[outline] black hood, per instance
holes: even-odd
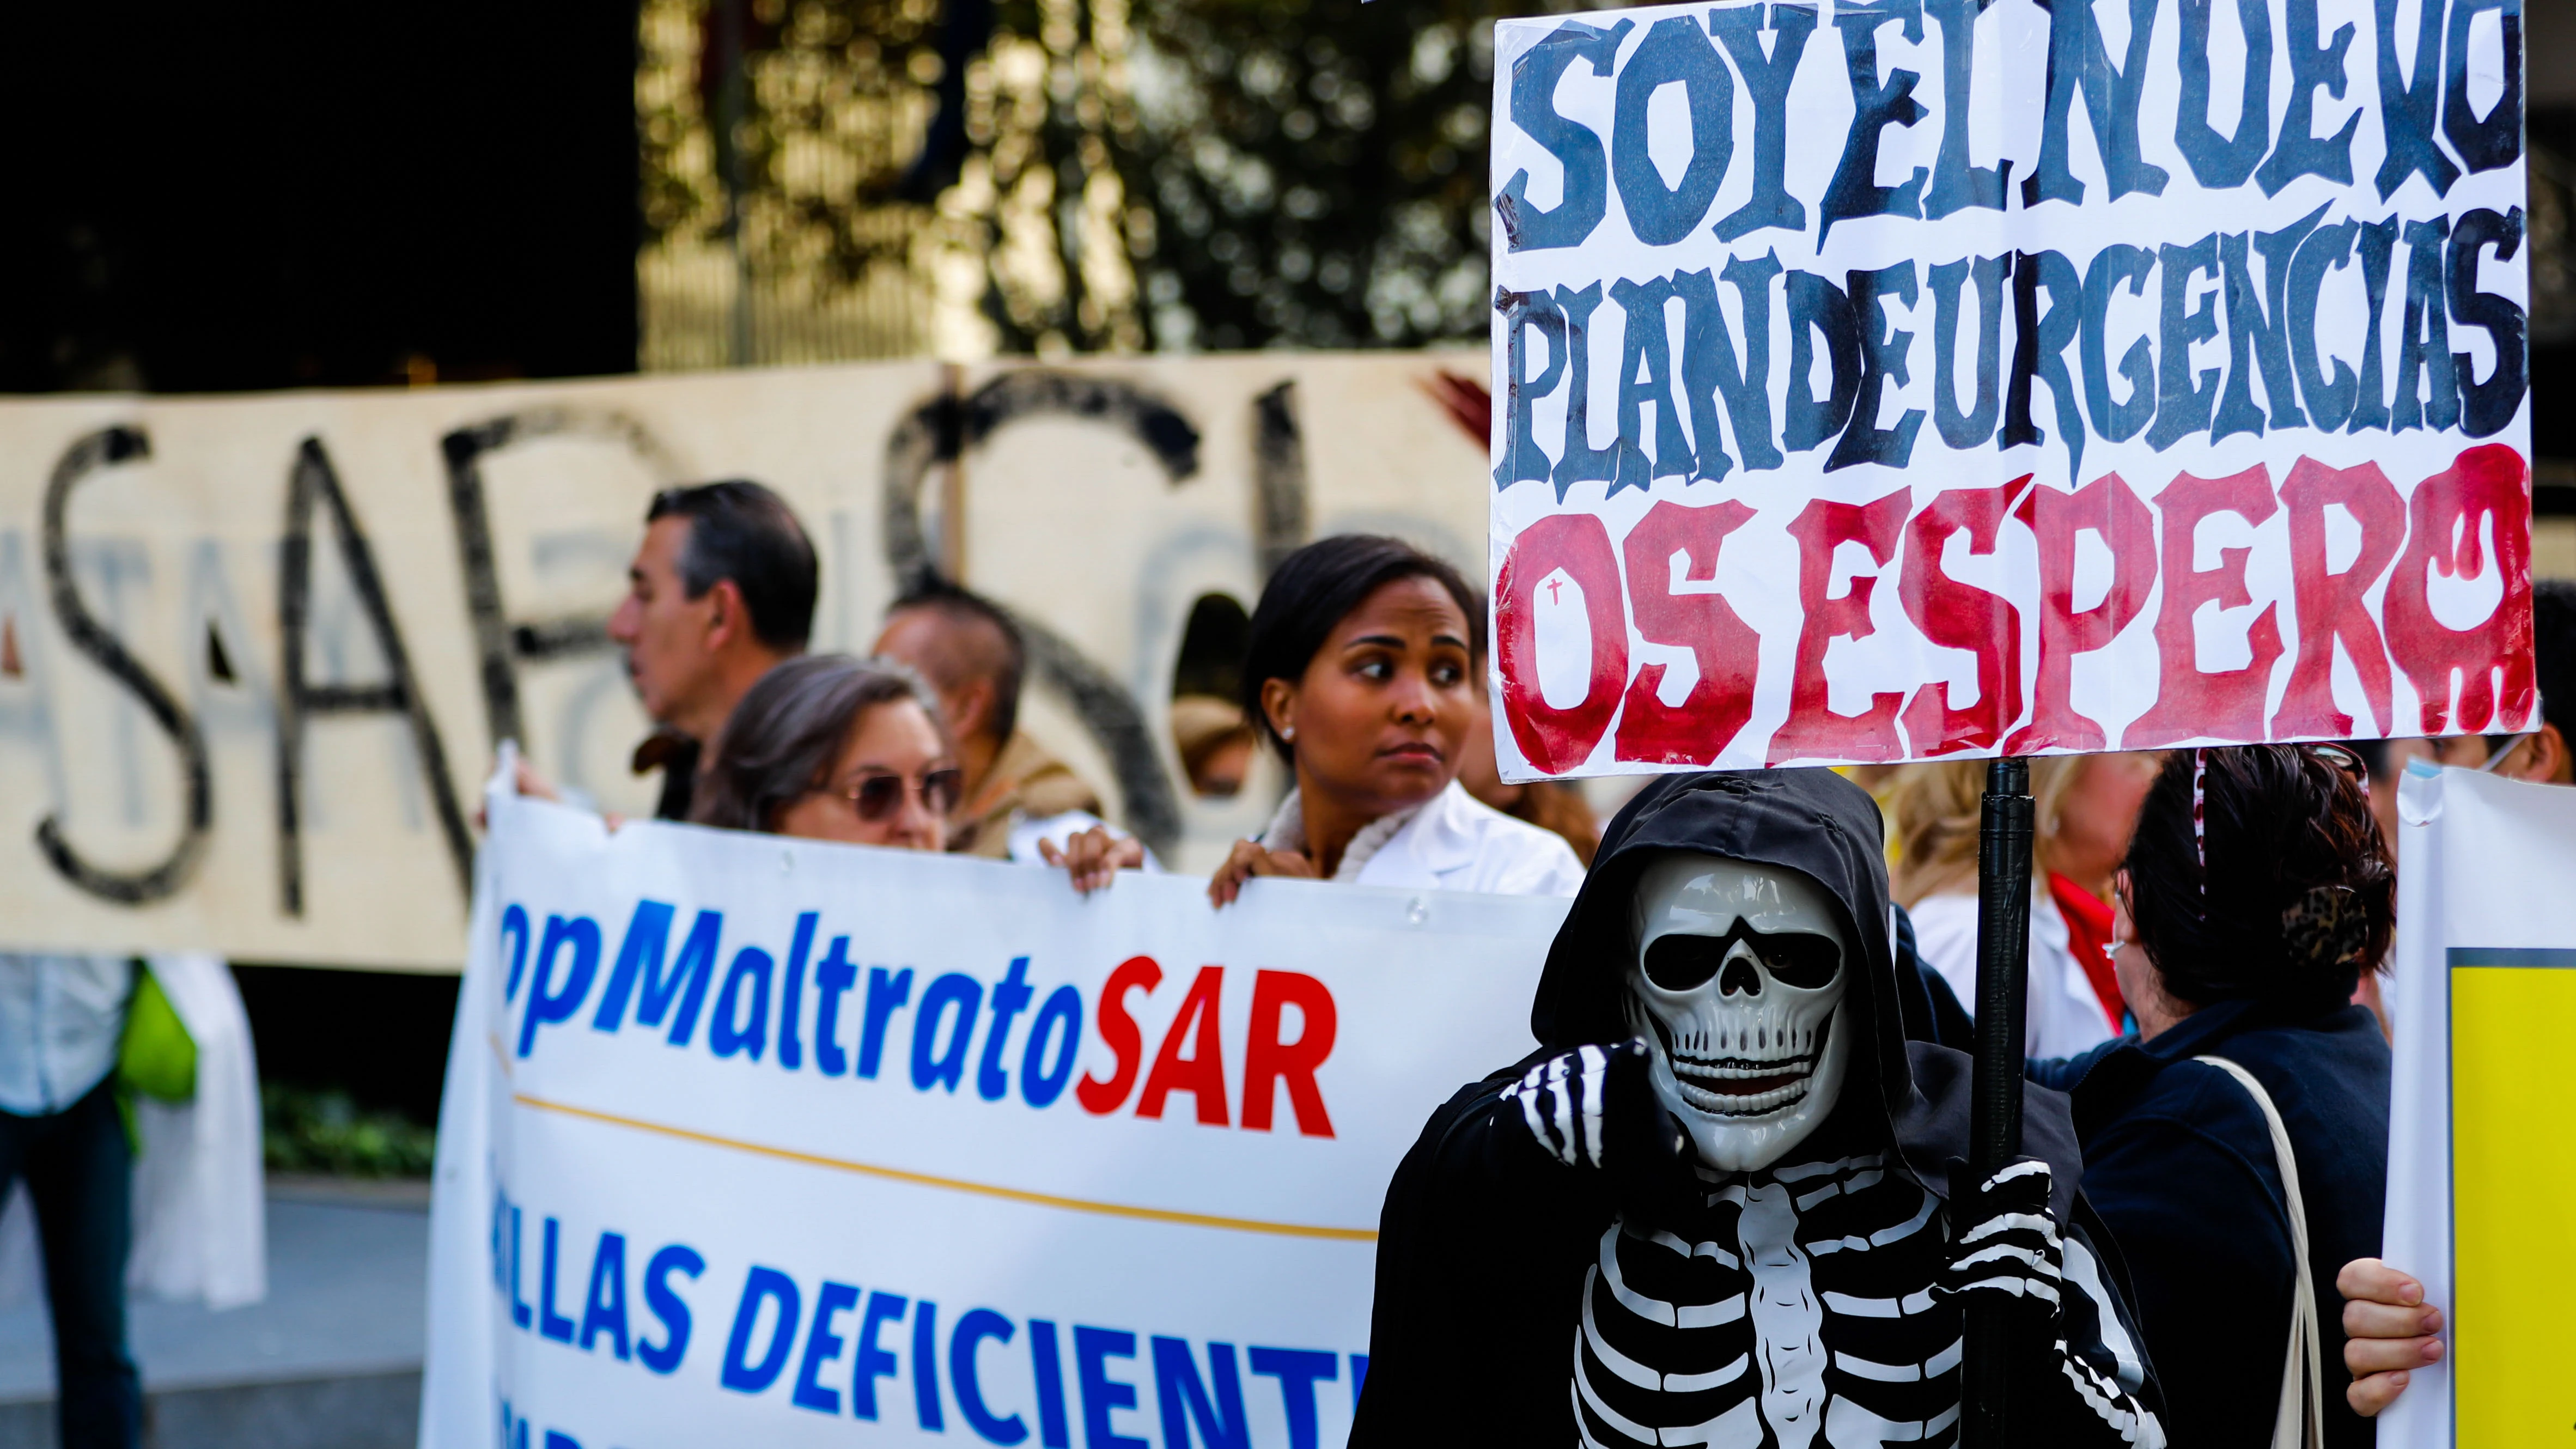
[[[1630,800],[1606,827],[1594,864],[1550,950],[1532,1009],[1531,1030],[1546,1051],[1629,1039],[1625,975],[1633,951],[1631,904],[1641,869],[1659,852],[1681,850],[1800,872],[1818,882],[1842,909],[1844,928],[1860,952],[1850,1002],[1869,1066],[1852,1080],[1874,1080],[1889,1136],[1927,1187],[1946,1193],[1949,1161],[1966,1158],[1970,1061],[1962,1052],[1904,1038],[1880,810],[1867,791],[1827,769],[1789,769],[1661,776]],[[2080,1178],[2080,1160],[2063,1096],[2041,1089],[2026,1093],[2023,1151],[2051,1162],[2062,1207]]]

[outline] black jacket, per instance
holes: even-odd
[[[2342,1394],[2342,1300],[2333,1283],[2342,1264],[2380,1252],[2392,1060],[2376,1019],[2365,1007],[2345,1005],[2322,1014],[2289,1018],[2249,1001],[2230,1001],[2199,1010],[2149,1042],[2124,1037],[2077,1058],[2032,1064],[2032,1079],[2070,1092],[2086,1165],[2084,1191],[2116,1236],[2136,1281],[2135,1309],[2166,1389],[2168,1438],[2179,1449],[2259,1449],[2271,1441],[2292,1308],[2292,1254],[2283,1188],[2267,1123],[2237,1080],[2194,1057],[2220,1055],[2248,1070],[2273,1098],[2291,1140],[2308,1225],[2310,1266],[2321,1324],[2326,1444],[2341,1449],[2373,1444],[2374,1426],[2351,1411]]]
[[[1819,882],[1843,908],[1848,937],[1862,948],[1848,997],[1860,1035],[1839,1107],[1816,1140],[1842,1139],[1853,1151],[1894,1149],[1920,1184],[1946,1199],[1951,1163],[1966,1156],[1970,1062],[1964,1054],[1914,1038],[1937,1035],[1920,971],[1898,969],[1877,807],[1863,790],[1824,770],[1663,776],[1610,821],[1594,865],[1551,949],[1531,1013],[1539,1053],[1462,1089],[1433,1116],[1393,1179],[1382,1216],[1370,1367],[1350,1444],[1576,1445],[1579,1432],[1571,1405],[1572,1337],[1581,1314],[1583,1285],[1605,1229],[1621,1211],[1596,1173],[1569,1170],[1539,1150],[1502,1094],[1534,1061],[1579,1045],[1629,1040],[1623,1009],[1634,881],[1652,853],[1678,849],[1797,869]],[[2085,1215],[2075,1196],[2082,1170],[2064,1097],[2038,1088],[2027,1093],[2023,1151],[2052,1165],[2057,1216],[2080,1238]],[[2090,1316],[2071,1333],[2099,1342]]]

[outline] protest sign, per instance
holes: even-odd
[[[2406,1392],[2380,1421],[2380,1443],[2410,1449],[2562,1443],[2576,1415],[2576,1387],[2565,1369],[2576,1344],[2565,1307],[2576,1295],[2576,1239],[2567,1226],[2576,1186],[2570,1123],[2576,1121],[2576,1081],[2565,1068],[2568,1025],[2576,1020],[2576,901],[2566,889],[2567,862],[2576,855],[2576,791],[2454,769],[2407,775],[2400,787],[2398,930],[2389,991],[2395,1046],[2384,1259],[2423,1281],[2428,1299],[2448,1314],[2446,1358],[2414,1372]]]
[[[496,795],[441,1116],[423,1446],[841,1445],[856,1431],[905,1442],[1312,1447],[1342,1441],[1365,1370],[1378,1215],[1387,1179],[1433,1109],[1458,1087],[1528,1051],[1527,1004],[1565,903],[1264,880],[1218,911],[1197,879],[1130,874],[1086,900],[1056,870],[647,824],[608,834],[596,816]]]
[[[2513,0],[2001,0],[1839,0],[1665,7],[1502,22],[1494,62],[1491,574],[1498,744],[1507,778],[2517,729],[2533,713],[2520,10]]]
[[[1416,354],[1099,360],[963,370],[913,362],[522,385],[295,393],[220,399],[90,397],[0,402],[0,946],[116,951],[210,950],[238,958],[454,971],[462,960],[473,791],[501,738],[517,738],[542,772],[611,810],[649,814],[658,777],[633,776],[627,759],[646,729],[605,629],[656,488],[741,476],[775,488],[802,517],[822,560],[815,647],[865,650],[901,582],[936,561],[1028,622],[1033,650],[1023,725],[1106,794],[1113,813],[1177,866],[1207,868],[1266,822],[1276,767],[1265,757],[1233,800],[1190,793],[1168,727],[1176,661],[1195,604],[1216,595],[1249,610],[1274,559],[1320,533],[1366,528],[1400,534],[1472,569],[1484,523],[1476,441],[1426,389],[1475,357]]]

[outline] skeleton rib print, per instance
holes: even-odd
[[[1895,1443],[1949,1444],[1955,1437],[1959,1395],[1960,1311],[1931,1292],[1949,1250],[1937,1202],[1912,1177],[1871,1155],[1755,1171],[1708,1193],[1706,1212],[1687,1235],[1622,1218],[1605,1233],[1585,1285],[1571,1390],[1584,1444],[1595,1449],[1706,1445],[1718,1449],[1846,1449]]]

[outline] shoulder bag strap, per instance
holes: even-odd
[[[2293,1316],[2272,1443],[2275,1449],[2321,1449],[2323,1413],[2320,1358],[2321,1336],[2309,1259],[2308,1234],[2297,1167],[2289,1137],[2272,1098],[2251,1073],[2230,1059],[2204,1054],[2195,1059],[2228,1073],[2244,1088],[2261,1111],[2269,1129],[2282,1182],[2295,1268]]]

